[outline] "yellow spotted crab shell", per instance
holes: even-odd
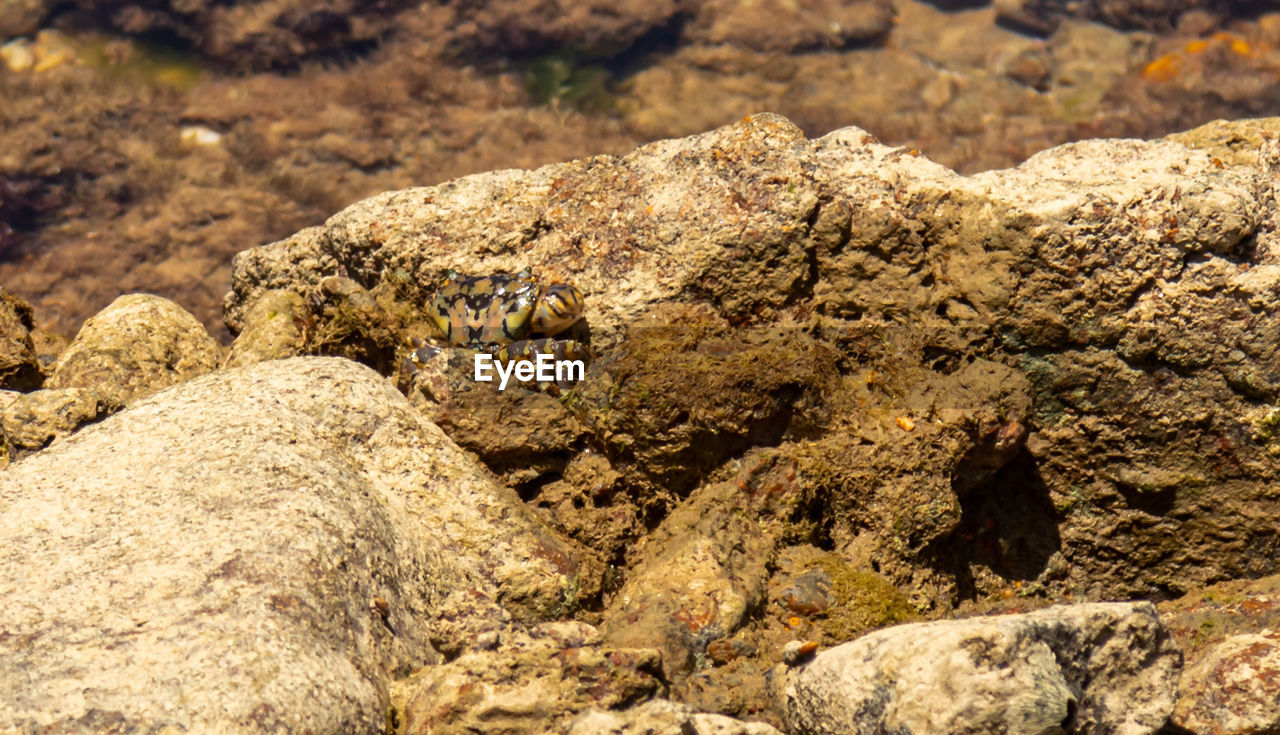
[[[430,310],[432,318],[450,345],[477,348],[503,346],[525,339],[533,332],[549,338],[572,326],[582,315],[584,300],[580,291],[571,285],[559,283],[543,287],[532,277],[530,268],[515,274],[497,274],[475,277],[464,277],[451,269],[447,282],[434,297]]]

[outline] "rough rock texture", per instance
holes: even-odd
[[[554,732],[573,715],[589,707],[620,708],[663,692],[658,652],[652,649],[623,649],[603,647],[594,628],[578,621],[540,624],[527,631],[507,629],[476,637],[472,649],[448,663],[426,668],[398,684],[394,697],[401,711],[404,735],[484,733]]]
[[[1017,168],[962,177],[910,150],[885,147],[852,127],[810,141],[781,117],[761,115],[701,135],[652,143],[623,158],[599,157],[526,171],[501,171],[375,196],[279,243],[238,255],[226,311],[232,329],[247,329],[247,306],[269,288],[314,295],[325,277],[342,271],[361,286],[417,309],[451,268],[475,274],[531,267],[544,279],[572,281],[587,294],[589,331],[604,373],[622,357],[636,325],[723,321],[744,344],[759,324],[791,325],[837,349],[845,383],[861,383],[879,402],[883,423],[919,426],[932,417],[983,406],[990,392],[944,389],[939,381],[982,358],[1014,369],[1030,381],[1031,418],[1015,409],[978,420],[982,440],[953,492],[936,472],[918,472],[921,505],[884,500],[887,508],[922,508],[895,532],[832,525],[836,549],[862,565],[894,538],[905,556],[932,555],[962,595],[995,593],[1017,581],[1041,590],[1099,598],[1185,590],[1206,580],[1265,574],[1278,569],[1274,543],[1276,403],[1280,401],[1280,337],[1274,180],[1278,129],[1274,120],[1220,126],[1162,141],[1102,140],[1065,145],[1037,155]],[[614,377],[627,411],[611,417],[584,404],[576,408],[597,441],[633,434],[635,451],[650,451],[626,422],[704,447],[722,421],[678,409],[696,397]],[[569,460],[586,484],[545,484],[551,504],[571,501],[600,509],[595,535],[614,552],[636,516],[618,503],[658,497],[647,524],[680,499],[628,492],[626,452],[600,445],[606,460]],[[384,307],[388,344],[406,320]],[[694,460],[706,472],[739,449]],[[641,354],[656,365],[675,358],[665,348]],[[646,369],[636,360],[621,376],[630,380]],[[764,425],[778,441],[781,417]],[[1028,453],[1007,465],[1025,437]],[[833,432],[820,416],[814,430]]]
[[[7,392],[0,393],[0,432],[11,448],[28,450],[41,448],[57,437],[69,434],[99,415],[99,401],[92,391],[83,388],[40,389],[26,394]]]
[[[489,596],[516,620],[535,622],[561,614],[592,587],[592,574],[573,549],[536,523],[518,499],[432,425],[422,420],[384,380],[366,368],[335,358],[301,358],[217,373],[165,391],[6,469],[0,486],[0,565],[9,570],[0,581],[0,628],[16,633],[1,639],[0,728],[82,731],[163,727],[243,731],[384,732],[390,678],[439,659],[430,646],[432,612],[452,593],[470,590]]]
[[[985,733],[989,732],[1040,733],[1062,730],[1074,733],[1153,733],[1163,726],[1173,706],[1181,656],[1150,603],[1059,606],[1028,614],[914,624],[885,629],[820,653],[811,662],[789,670],[776,670],[778,695],[788,730],[793,733]]]
[[[568,730],[569,735],[781,735],[780,731],[765,723],[745,722],[721,715],[698,713],[688,706],[661,699],[656,699],[634,708],[619,712],[591,710],[580,715],[572,721]]]
[[[1196,662],[1184,671],[1181,689],[1172,722],[1195,733],[1220,733],[1224,735],[1244,735],[1248,733],[1267,733],[1280,731],[1280,631],[1267,629],[1260,633],[1232,636],[1201,654]]]
[[[0,390],[10,390],[29,391],[39,387],[43,378],[37,353],[31,334],[34,327],[31,306],[0,288]]]
[[[298,355],[304,341],[303,328],[306,316],[304,301],[298,294],[287,291],[266,292],[251,308],[254,316],[249,320],[254,327],[239,334],[232,344],[224,368],[239,367],[267,360],[292,357]]]
[[[1275,707],[1280,698],[1280,664],[1275,631],[1280,630],[1280,575],[1261,579],[1226,582],[1195,590],[1182,598],[1161,604],[1162,617],[1184,651],[1186,660],[1172,722],[1197,733],[1264,733],[1280,729],[1280,711]]]
[[[195,318],[172,301],[160,297],[142,294],[120,296],[106,308],[87,321],[60,357],[46,383],[47,388],[84,388],[93,391],[104,411],[115,410],[168,386],[185,381],[215,369],[220,361],[219,346]]]

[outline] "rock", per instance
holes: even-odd
[[[678,22],[681,15],[689,13],[700,4],[700,0],[661,0],[654,2],[593,0],[576,2],[565,0],[546,2],[530,0],[501,0],[480,5],[462,2],[451,3],[448,12],[430,14],[435,23],[421,31],[437,37],[456,54],[490,56],[497,55],[508,56],[552,54],[568,49],[587,58],[611,57],[626,51],[647,34],[657,32]]]
[[[1280,631],[1266,630],[1261,633],[1232,636],[1200,655],[1197,661],[1184,671],[1178,699],[1172,718],[1173,723],[1192,732],[1231,735],[1280,731]]]
[[[191,43],[205,57],[232,70],[249,71],[293,66],[309,57],[355,49],[378,38],[394,28],[396,13],[406,7],[404,2],[374,3],[352,0],[321,8],[300,2],[263,2],[257,1],[223,3],[195,0],[153,3],[123,3],[85,0],[77,6],[98,12],[110,27],[127,34],[144,35],[166,32]]]
[[[783,439],[814,435],[827,418],[824,401],[838,385],[837,351],[793,326],[732,329],[722,324],[700,322],[686,314],[672,314],[669,323],[658,314],[628,331],[624,347],[591,364],[585,381],[575,390],[571,405],[576,415],[594,436],[598,447],[617,464],[630,467],[650,481],[654,493],[684,494],[711,468],[755,445],[772,445]]]
[[[100,414],[97,396],[92,391],[82,388],[64,388],[39,390],[24,394],[16,393],[0,393],[0,430],[12,447],[29,450],[42,448],[57,437],[67,435],[96,418]]]
[[[602,646],[593,627],[573,621],[538,625],[527,632],[517,631],[500,636],[496,651],[471,651],[448,663],[423,670],[397,686],[396,700],[401,702],[405,735],[488,732],[554,732],[560,723],[587,707],[616,708],[663,692],[658,653],[651,649],[615,649]]]
[[[61,354],[46,384],[47,388],[84,388],[94,392],[103,411],[113,411],[161,389],[193,378],[215,369],[220,359],[219,346],[198,321],[178,305],[164,298],[142,294],[132,294],[120,297],[85,323],[71,343]]]
[[[303,298],[295,293],[282,290],[266,292],[250,309],[251,315],[249,321],[251,328],[239,334],[233,342],[224,367],[230,368],[243,366],[266,360],[288,358],[298,355],[304,341],[302,326],[307,315]]]
[[[710,0],[701,4],[692,22],[686,27],[683,35],[688,42],[713,45],[724,44],[767,52],[791,52],[824,48],[846,48],[856,43],[870,41],[886,35],[893,25],[894,11],[891,3],[880,0],[861,0],[857,2],[834,2],[830,0],[805,0],[798,2],[735,0]]]
[[[1220,17],[1226,14],[1228,3],[1224,0],[1089,0],[1082,2],[1069,0],[996,0],[995,5],[1001,19],[1045,33],[1052,31],[1065,17],[1094,21],[1125,30],[1139,29],[1166,33],[1176,26],[1181,15],[1186,12],[1207,13]]]
[[[39,28],[49,9],[50,4],[42,0],[7,0],[0,4],[0,43],[19,36],[27,36],[32,34]]]
[[[30,391],[39,387],[43,379],[40,363],[31,334],[35,328],[31,307],[27,302],[0,289],[0,390]]]
[[[1261,579],[1221,583],[1191,591],[1182,598],[1161,604],[1162,618],[1184,651],[1186,660],[1172,723],[1195,732],[1248,733],[1267,732],[1280,726],[1280,715],[1274,683],[1280,680],[1280,654],[1275,631],[1280,629],[1280,576],[1275,575]]]
[[[1154,733],[1163,726],[1172,710],[1181,657],[1150,603],[1097,603],[1050,608],[1029,614],[920,623],[889,628],[817,654],[813,661],[797,668],[776,670],[778,702],[790,733],[896,732],[901,733],[1040,733],[1061,730],[1077,733]]]
[[[1280,402],[1280,325],[1274,178],[1280,134],[1275,120],[1239,123],[1241,143],[1219,125],[1199,149],[1177,141],[1090,140],[1046,150],[1013,169],[961,176],[910,150],[882,146],[862,130],[848,127],[812,141],[778,116],[760,115],[704,134],[646,145],[630,154],[477,175],[432,187],[383,193],[335,214],[326,224],[236,257],[228,323],[242,329],[248,304],[267,289],[313,294],[323,279],[344,270],[359,287],[417,309],[452,267],[471,274],[530,267],[546,280],[568,280],[585,291],[599,386],[588,403],[566,399],[601,458],[567,458],[564,471],[582,480],[536,480],[551,508],[593,508],[566,521],[566,529],[610,555],[655,523],[720,464],[757,445],[814,436],[841,468],[826,513],[833,545],[858,570],[880,562],[892,584],[911,583],[911,603],[931,607],[956,590],[982,597],[1028,581],[1038,590],[1096,598],[1178,592],[1209,580],[1276,572],[1276,558],[1251,552],[1272,537],[1277,430],[1270,408]],[[799,393],[782,402],[764,394],[765,377],[724,390],[720,414],[701,415],[695,370],[684,381],[661,384],[646,378],[688,362],[791,353],[805,356],[773,371]],[[715,339],[691,348],[634,350],[659,341],[639,330],[645,326],[707,324]],[[936,430],[939,416],[946,446],[914,464],[887,451]],[[379,301],[388,346],[410,318]],[[869,409],[830,413],[839,391],[867,400]],[[839,354],[840,383],[823,365],[830,349]],[[625,411],[609,413],[614,386]],[[898,456],[919,460],[925,449],[914,446]],[[841,464],[840,456],[861,456],[860,468]],[[788,336],[753,343],[774,328]]]
[[[765,723],[743,721],[721,715],[698,713],[689,706],[663,699],[656,699],[618,713],[593,709],[583,713],[571,722],[568,731],[569,735],[781,735],[780,731]]]
[[[600,350],[618,342],[629,327],[662,301],[677,301],[685,292],[718,302],[720,313],[739,316],[778,308],[801,289],[808,272],[804,251],[811,235],[802,225],[819,203],[795,154],[804,143],[798,128],[775,116],[762,114],[741,125],[682,140],[663,141],[642,147],[626,158],[603,157],[545,167],[534,172],[508,171],[476,175],[435,187],[390,192],[370,198],[331,217],[323,227],[306,229],[279,243],[242,252],[233,263],[232,291],[226,301],[229,326],[242,330],[247,304],[263,290],[280,287],[308,294],[322,278],[343,268],[367,290],[382,282],[394,285],[402,299],[425,304],[451,267],[465,274],[513,272],[529,265],[538,278],[569,281],[586,293],[593,347]],[[695,210],[680,208],[694,201],[701,203]]]
[[[431,615],[453,593],[476,589],[505,608],[515,621],[535,623],[568,610],[597,583],[587,559],[540,526],[514,495],[416,412],[379,375],[337,358],[297,358],[215,373],[166,390],[7,468],[0,483],[1,565],[19,571],[0,579],[0,629],[23,632],[0,639],[0,710],[0,729],[102,730],[165,726],[181,730],[384,732],[391,677],[439,660],[429,643]]]

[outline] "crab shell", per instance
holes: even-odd
[[[581,292],[571,285],[559,283],[543,287],[532,277],[530,269],[526,268],[518,273],[464,278],[451,269],[447,282],[434,297],[430,310],[431,316],[450,345],[473,347],[502,346],[525,339],[534,333],[549,337],[564,331],[581,317],[584,301]]]

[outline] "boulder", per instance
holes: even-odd
[[[250,322],[253,326],[238,335],[232,345],[224,367],[239,367],[266,360],[288,358],[299,354],[304,340],[303,329],[307,315],[303,298],[297,294],[289,291],[280,290],[264,293],[251,308],[252,314]]]
[[[295,358],[215,373],[163,391],[4,470],[0,490],[0,564],[15,572],[0,579],[0,628],[16,633],[0,639],[0,729],[78,732],[164,728],[251,732],[382,733],[387,724],[391,679],[441,659],[431,646],[433,615],[451,595],[472,590],[497,602],[515,622],[536,623],[563,613],[598,585],[598,567],[538,523],[515,495],[411,408],[382,378],[363,366],[337,358]]]
[[[809,663],[776,670],[777,697],[789,733],[833,733],[973,734],[982,733],[1154,733],[1164,726],[1173,706],[1181,656],[1151,603],[1095,603],[1054,607],[1032,613],[912,624],[885,629],[817,654]]]
[[[57,437],[67,435],[99,416],[99,401],[93,392],[83,388],[39,389],[30,393],[0,392],[0,431],[13,448],[23,450],[40,449]]]
[[[123,295],[85,322],[71,343],[60,355],[44,387],[51,388],[83,388],[95,393],[103,410],[113,411],[163,388],[186,381],[215,369],[220,361],[220,348],[201,323],[175,303],[161,297],[143,294]]]
[[[1184,652],[1186,662],[1172,719],[1173,724],[1191,732],[1230,735],[1270,732],[1280,729],[1280,693],[1275,684],[1280,681],[1280,645],[1276,631],[1280,629],[1280,574],[1259,579],[1225,582],[1193,590],[1181,598],[1160,604],[1162,617]]]
[[[1191,732],[1239,735],[1280,731],[1280,631],[1267,629],[1260,633],[1231,636],[1203,653],[1184,672],[1178,700],[1173,715],[1173,722]]]
[[[887,503],[894,514],[909,513],[891,560],[942,567],[963,594],[993,594],[1015,582],[1092,599],[1176,593],[1211,580],[1274,573],[1280,560],[1257,552],[1273,534],[1280,389],[1280,283],[1274,182],[1280,129],[1275,120],[1227,124],[1165,140],[1090,140],[1046,150],[1014,168],[962,177],[909,149],[887,147],[855,127],[810,140],[785,119],[765,113],[700,135],[648,144],[623,157],[604,156],[524,171],[499,171],[371,197],[288,239],[237,255],[226,313],[232,329],[246,329],[249,304],[268,289],[313,294],[328,274],[344,272],[361,287],[421,308],[451,268],[471,275],[531,268],[541,279],[571,281],[587,294],[587,324],[601,382],[590,403],[566,399],[606,461],[568,458],[565,477],[579,470],[590,487],[538,479],[555,501],[600,506],[611,545],[636,528],[624,503],[656,501],[641,513],[649,527],[694,487],[692,481],[752,447],[807,436],[859,433],[806,406],[829,406],[838,392],[861,380],[890,433],[897,417],[923,434],[934,414],[974,411],[973,451],[915,475],[918,503]],[[690,379],[664,384],[649,377],[715,359],[726,364],[752,354],[752,336],[795,327],[779,340],[761,342],[756,364],[792,351],[800,358],[719,394]],[[893,531],[868,544],[866,527],[842,525],[847,509],[832,513],[836,549],[861,567],[891,543]],[[688,327],[695,321],[728,326],[684,354],[640,327]],[[787,401],[737,399],[775,381],[795,394]],[[991,383],[1027,391],[1030,410],[993,398]],[[810,366],[810,357],[834,348],[841,380]],[[990,363],[1021,374],[1015,381],[981,371]],[[719,415],[701,411],[700,399],[722,403]],[[384,308],[393,333],[401,312]],[[951,562],[958,551],[974,564]]]

